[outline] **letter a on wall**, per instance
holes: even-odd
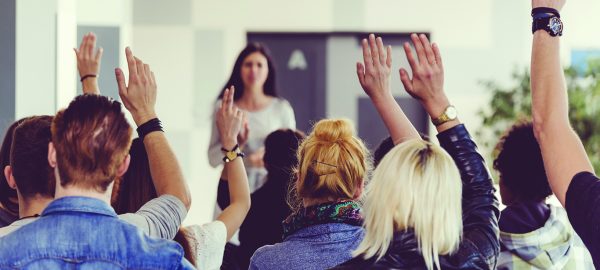
[[[307,68],[307,62],[304,53],[299,49],[295,49],[291,54],[289,59],[288,62],[288,69],[291,70],[299,69],[300,70],[306,70]]]

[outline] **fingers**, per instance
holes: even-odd
[[[94,49],[96,41],[96,37],[95,34],[91,33],[88,34],[87,43],[86,41],[87,45],[85,51],[85,52],[87,59],[94,59]]]
[[[403,68],[401,68],[399,72],[400,72],[400,77],[402,84],[403,82],[404,87],[407,92],[413,92],[414,87],[413,89],[412,81],[409,76],[407,71]]]
[[[372,57],[371,54],[371,50],[369,47],[367,39],[363,39],[362,43],[363,57],[364,65],[366,69],[372,69],[373,65]]]
[[[410,66],[413,71],[417,69],[418,65],[418,63],[413,54],[409,43],[407,42],[405,42],[403,47],[408,61]]]
[[[377,49],[379,53],[379,61],[382,65],[383,64],[385,63],[387,66],[387,58],[388,56],[384,47],[383,42],[381,37],[377,37],[376,39]]]
[[[143,64],[144,68],[144,75],[148,82],[151,82],[151,79],[150,68],[148,64]]]
[[[387,49],[386,56],[387,54],[386,62],[385,62],[388,68],[391,68],[392,64],[392,48],[389,44],[387,47]]]
[[[362,63],[358,62],[357,63],[357,75],[359,82],[362,85],[360,86],[364,86],[365,80],[365,69]]]
[[[378,66],[380,63],[380,59],[379,61],[380,56],[380,52],[379,52],[376,39],[374,34],[370,34],[369,37],[369,45],[371,52],[372,57],[372,61],[374,66]]]
[[[127,93],[127,88],[123,72],[120,68],[116,68],[115,70],[115,74],[119,92],[119,94],[121,97],[121,99],[125,99],[123,98]]]
[[[441,54],[438,45],[435,43],[432,44],[432,45],[435,58],[437,65],[443,69],[443,66]]]
[[[154,72],[150,71],[150,80],[152,84],[152,85],[156,86],[156,81]]]
[[[232,85],[231,87],[226,89],[223,96],[222,103],[222,109],[225,111],[232,111],[233,107],[233,99],[235,91],[235,87]]]
[[[429,41],[425,34],[421,34],[419,37],[424,48],[428,63],[434,65],[436,62],[435,54]]]
[[[128,47],[126,47],[125,52],[128,65],[129,72],[129,76],[130,80],[138,78],[137,77],[137,73],[138,73],[135,59],[130,48]]]
[[[99,62],[100,61],[103,54],[103,48],[101,47],[99,48],[98,48],[95,56],[95,60]]]
[[[78,50],[78,56],[79,56],[83,57],[87,51],[87,46],[88,46],[87,42],[88,38],[88,34],[85,34],[82,39],[81,43]]]
[[[137,77],[141,80],[139,81],[145,82],[146,78],[144,68],[144,64],[141,59],[138,58],[134,56],[134,59],[136,63],[137,75]]]
[[[423,46],[420,39],[417,34],[413,34],[412,33],[411,38],[415,47],[416,53],[417,51],[418,60],[420,64],[428,62],[424,47]]]

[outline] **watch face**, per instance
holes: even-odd
[[[449,119],[449,120],[453,120],[456,119],[457,115],[457,111],[455,107],[453,106],[449,106],[451,107],[448,107],[445,113]]]
[[[548,25],[550,29],[554,34],[558,34],[562,32],[562,27],[563,27],[562,23],[559,18],[555,17],[551,17],[553,18],[550,18],[549,23]]]

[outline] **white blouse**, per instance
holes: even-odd
[[[202,225],[193,225],[186,228],[184,235],[190,244],[192,256],[195,256],[195,268],[202,270],[211,270],[220,269],[223,259],[224,251],[227,239],[227,232],[225,224],[219,220]]]
[[[252,112],[247,112],[248,119],[249,133],[248,141],[244,150],[245,154],[249,155],[255,152],[264,146],[264,139],[272,132],[283,128],[296,129],[296,124],[294,112],[288,101],[282,98],[274,98],[270,105],[260,111]],[[213,113],[213,123],[209,149],[208,154],[210,165],[215,168],[223,163],[222,159],[224,155],[221,150],[221,144],[219,136],[219,132],[216,126],[216,120]],[[244,163],[245,163],[251,192],[261,187],[264,183],[267,172],[264,168],[249,167],[249,163],[245,158]],[[215,106],[218,110],[220,103],[220,99]]]

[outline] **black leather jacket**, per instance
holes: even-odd
[[[477,151],[477,146],[470,136],[464,125],[459,125],[437,135],[442,147],[450,154],[458,166],[463,183],[463,237],[458,251],[450,256],[440,256],[440,262],[442,269],[494,269],[499,251],[499,235],[498,220],[499,214],[498,201],[494,194],[494,188],[483,158]],[[375,257],[365,261],[362,257],[354,258],[332,269],[426,269],[424,261],[419,251],[413,231],[406,232],[397,232],[387,252],[380,260],[376,261]]]

